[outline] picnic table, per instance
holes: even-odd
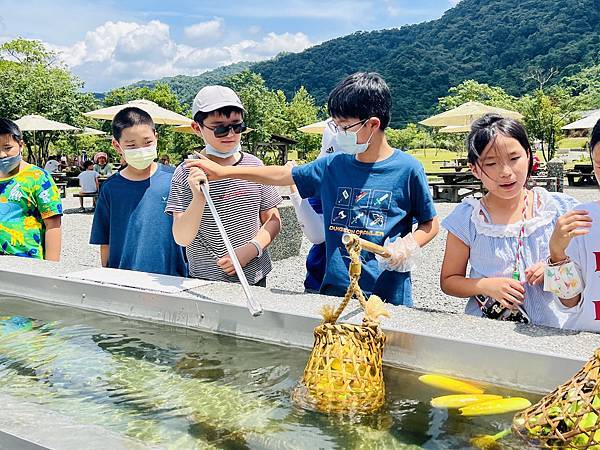
[[[468,158],[457,158],[449,160],[435,160],[431,162],[435,163],[439,163],[440,169],[453,169],[458,172],[462,171],[464,169],[469,169],[468,162]]]
[[[589,185],[593,186],[597,185],[597,181],[594,173],[592,164],[575,164],[573,170],[566,174],[569,186],[582,186]]]
[[[471,172],[428,172],[427,175],[431,177],[441,178],[442,182],[430,182],[429,184],[432,189],[432,195],[433,199],[458,203],[464,198],[470,195],[483,194],[483,184],[473,176]]]
[[[445,184],[454,184],[464,182],[471,181],[476,178],[470,172],[458,172],[442,171],[437,172],[427,172],[426,175],[432,177],[441,178]]]

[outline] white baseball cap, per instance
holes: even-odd
[[[224,86],[215,85],[202,88],[195,97],[192,104],[192,117],[195,117],[196,113],[200,111],[205,112],[211,112],[223,107],[230,106],[234,106],[239,108],[245,112],[243,105],[237,94],[231,89]]]

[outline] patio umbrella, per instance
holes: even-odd
[[[56,121],[48,119],[40,115],[34,115],[26,115],[15,121],[15,122],[19,127],[21,131],[33,132],[33,142],[36,143],[35,135],[36,131],[68,131],[75,132],[79,130],[79,129],[70,125]],[[40,154],[36,156],[35,153],[33,156],[34,160],[40,159],[44,156]]]
[[[446,126],[442,128],[439,129],[438,132],[443,133],[466,133],[470,132],[471,128],[470,125],[463,125],[459,126]]]
[[[77,131],[79,129],[70,125],[48,119],[40,115],[27,115],[15,121],[15,122],[19,127],[21,131]]]
[[[190,121],[189,118],[164,108],[151,101],[142,99],[139,99],[128,102],[125,104],[112,106],[84,113],[84,115],[93,118],[107,120],[112,120],[113,118],[118,112],[127,107],[137,107],[147,112],[152,118],[154,122],[158,124],[177,125],[189,125]]]
[[[452,109],[428,118],[418,123],[432,127],[461,126],[469,126],[474,121],[489,113],[494,113],[506,117],[517,119],[524,117],[518,112],[496,107],[489,106],[478,102],[471,101]]]
[[[322,121],[311,124],[298,128],[299,131],[310,134],[323,134],[324,130],[327,125],[327,120],[323,121]]]
[[[191,123],[188,119],[189,124],[179,125],[172,128],[172,131],[179,133],[192,134],[194,134],[194,132],[191,125]]]
[[[562,129],[567,130],[575,130],[592,129],[595,125],[600,119],[600,110],[595,110],[590,114],[583,118],[562,127]]]
[[[77,137],[83,136],[98,135],[106,135],[107,133],[103,131],[99,130],[89,127],[85,126],[82,131],[76,134]]]

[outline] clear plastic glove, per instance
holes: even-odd
[[[421,248],[414,238],[412,233],[402,238],[397,238],[394,242],[390,242],[389,236],[384,242],[384,247],[391,255],[387,258],[377,255],[376,256],[381,270],[387,270],[401,272],[408,272],[414,269],[418,264],[421,254]]]

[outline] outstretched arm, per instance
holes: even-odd
[[[286,186],[294,184],[291,173],[292,169],[290,166],[261,166],[257,167],[243,166],[223,166],[210,160],[203,155],[196,153],[199,159],[187,160],[185,164],[187,168],[197,167],[203,170],[207,175],[209,180],[217,180],[227,178],[231,178],[242,179],[266,185],[281,186]]]

